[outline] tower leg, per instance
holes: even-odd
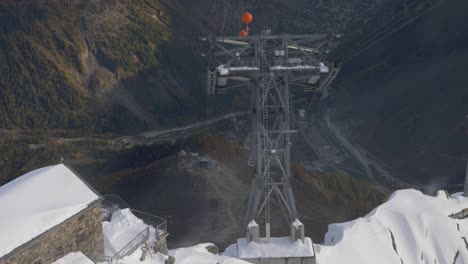
[[[266,241],[265,242],[269,243],[270,241],[270,223],[266,223],[265,226],[266,237],[265,238]]]
[[[466,173],[465,178],[464,192],[464,196],[467,197],[468,197],[468,159],[467,161]]]

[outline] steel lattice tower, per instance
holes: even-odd
[[[290,224],[298,218],[291,182],[290,154],[291,144],[291,134],[297,132],[289,127],[292,117],[290,103],[290,86],[301,86],[307,91],[323,91],[340,70],[323,61],[323,56],[334,36],[326,35],[271,35],[269,29],[258,35],[246,37],[219,37],[211,39],[207,38],[201,39],[210,42],[209,64],[207,74],[207,93],[211,98],[217,93],[222,93],[235,88],[250,88],[252,104],[252,132],[246,145],[251,151],[249,162],[255,169],[255,174],[251,186],[246,218],[246,225],[254,220],[264,217],[266,241],[270,239],[270,212],[271,202],[274,198]]]

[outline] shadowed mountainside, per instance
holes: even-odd
[[[246,161],[248,154],[243,147],[227,139],[205,133],[201,133],[172,144],[145,146],[120,151],[102,158],[97,162],[85,163],[78,160],[69,160],[70,164],[103,193],[113,193],[121,195],[132,207],[167,217],[171,234],[170,247],[179,247],[209,241],[224,247],[244,235],[244,220],[248,195],[253,172],[251,167],[247,166]],[[367,213],[382,202],[388,193],[367,182],[359,181],[343,175],[313,173],[307,170],[301,165],[295,165],[292,175],[296,201],[302,222],[306,224],[306,234],[313,237],[316,242],[320,242],[323,238],[329,223],[347,221]],[[283,235],[288,233],[278,206],[273,203],[272,210],[275,235]],[[199,162],[207,159],[208,163]]]
[[[240,27],[239,16],[246,9],[255,14],[252,32],[268,26],[275,32],[308,33],[336,32],[354,35],[358,38],[382,26],[372,18],[391,19],[394,14],[402,12],[415,1],[354,1],[345,0],[309,2],[304,0],[284,1],[275,0],[231,1],[233,7],[226,12],[222,1],[212,0],[189,1],[179,0],[57,1],[1,1],[0,9],[0,128],[40,129],[41,137],[47,137],[48,129],[74,130],[72,136],[94,133],[111,132],[121,134],[133,133],[147,128],[178,124],[204,116],[204,60],[198,40],[202,35],[220,34],[225,13],[224,33],[237,34]],[[352,138],[367,148],[388,166],[393,173],[402,178],[423,182],[439,178],[459,180],[463,172],[463,156],[467,154],[466,118],[468,104],[465,83],[467,35],[464,19],[465,2],[458,0],[444,4],[392,37],[348,63],[336,84],[335,119],[347,131],[352,131]],[[31,150],[27,144],[43,144],[33,137],[29,142],[1,139],[4,144],[1,160],[16,163],[5,173],[12,177],[29,168],[57,161],[62,151]],[[231,95],[225,95],[219,99],[220,110],[236,109],[243,100]],[[371,8],[377,2],[387,4]],[[29,158],[38,153],[44,153],[36,158]]]
[[[468,76],[465,70],[468,66],[468,29],[466,25],[466,12],[468,5],[467,1],[445,1],[438,7],[379,44],[351,60],[345,67],[335,85],[337,92],[333,107],[336,111],[334,119],[352,134],[352,138],[362,145],[386,164],[394,175],[410,182],[426,183],[435,182],[443,183],[448,182],[461,183],[464,175],[464,168],[468,154],[467,116],[468,112]]]

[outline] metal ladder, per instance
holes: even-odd
[[[341,65],[339,64],[331,64],[330,71],[326,78],[321,84],[318,89],[318,91],[324,92],[334,80],[338,75],[341,69]]]
[[[262,124],[264,129],[263,133],[263,151],[264,155],[263,164],[264,170],[263,175],[264,179],[264,192],[265,204],[264,208],[265,220],[265,228],[266,238],[268,242],[270,238],[270,229],[271,215],[270,200],[268,196],[271,190],[270,162],[272,151],[270,143],[268,131],[269,131],[269,114],[268,95],[269,91],[268,84],[269,80],[268,71],[268,66],[266,44],[266,36],[270,33],[267,31],[261,31],[260,45],[261,65],[260,65],[262,88],[263,101],[262,110]]]

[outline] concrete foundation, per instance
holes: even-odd
[[[290,227],[291,231],[291,240],[293,241],[297,241],[299,238],[303,243],[304,241],[304,226],[297,218],[291,225]]]
[[[265,238],[261,238],[259,243],[250,242],[245,238],[238,239],[236,245],[238,254],[230,256],[236,257],[248,262],[256,264],[315,264],[315,254],[311,238],[305,237],[303,243],[292,242],[290,237],[273,237],[269,243],[267,243]]]
[[[260,243],[260,230],[258,225],[255,221],[251,221],[248,225],[247,230],[247,239],[249,242],[253,242]]]

